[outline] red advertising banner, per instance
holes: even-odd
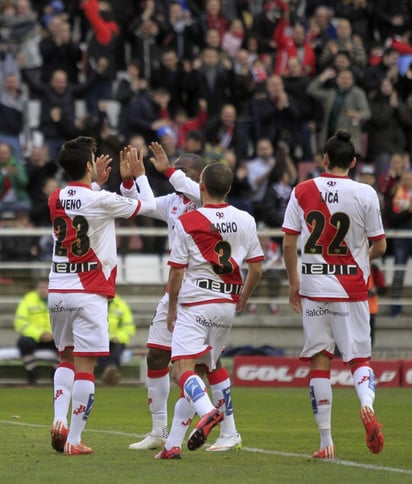
[[[309,363],[302,361],[297,358],[269,357],[261,356],[235,356],[233,368],[233,383],[235,386],[256,387],[300,387],[307,386],[309,382]],[[371,363],[375,373],[376,380],[380,387],[398,387],[401,383],[401,362],[390,360],[375,360]],[[332,361],[331,377],[332,385],[339,387],[349,387],[353,386],[352,374],[348,366],[343,363],[341,359],[337,359]],[[410,384],[412,387],[412,359],[408,375]]]
[[[412,360],[403,360],[402,362],[401,381],[401,385],[404,387],[412,387]]]

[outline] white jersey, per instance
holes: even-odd
[[[201,205],[200,192],[199,185],[186,176],[182,170],[177,170],[170,176],[169,181],[177,192],[155,198],[155,209],[146,213],[147,216],[161,220],[167,223],[168,229],[168,245],[170,249],[173,245],[174,229],[176,221],[181,215],[195,209]],[[134,199],[138,199],[139,195],[135,186],[130,189],[126,189],[122,184],[121,192],[124,196],[129,197]]]
[[[282,228],[284,232],[301,236],[301,250],[302,270],[300,294],[313,299],[346,300],[358,301],[367,299],[367,284],[370,271],[369,248],[369,241],[377,240],[385,237],[377,194],[371,186],[354,181],[348,177],[336,176],[326,173],[318,177],[298,184],[292,192],[286,211]]]
[[[241,267],[244,261],[249,262],[263,261],[264,255],[257,234],[255,220],[251,215],[227,204],[207,205],[196,210],[183,215],[176,221],[175,230],[175,239],[168,262],[170,266],[186,268],[184,279],[178,298],[179,304],[190,305],[195,305],[213,302],[228,302],[237,303],[243,282],[241,271]]]
[[[51,271],[49,277],[49,292],[83,292],[103,295],[110,298],[114,297],[117,266],[117,255],[115,225],[115,218],[131,218],[139,214],[146,214],[154,205],[154,198],[146,178],[142,175],[139,179],[142,189],[142,200],[132,200],[108,191],[93,191],[90,186],[74,182],[70,182],[65,188],[59,189],[52,193],[49,199],[49,206],[53,230],[54,245]]]

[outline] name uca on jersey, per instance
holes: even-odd
[[[339,199],[338,192],[336,189],[334,192],[330,191],[320,191],[319,193],[320,197],[320,201],[324,203],[339,203]]]
[[[234,233],[238,231],[237,223],[233,221],[223,221],[224,216],[224,212],[216,212],[216,216],[219,220],[223,220],[222,221],[216,222],[213,224],[211,224],[210,229],[211,233]]]

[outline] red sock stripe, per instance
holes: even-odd
[[[330,370],[319,370],[315,369],[310,371],[310,378],[323,378],[330,379]]]
[[[360,361],[355,364],[351,365],[350,370],[351,368],[351,373],[354,374],[354,372],[358,369],[362,367],[370,367],[369,362],[368,360],[364,361]]]
[[[150,378],[160,378],[168,374],[169,374],[169,369],[167,366],[167,368],[159,370],[148,369],[147,372],[147,376]]]
[[[183,392],[184,384],[187,379],[193,375],[197,375],[196,374],[194,371],[190,370],[182,374],[178,382],[179,386],[182,390]]]
[[[75,368],[73,363],[67,362],[62,362],[56,367],[59,368],[66,368],[70,369],[74,372],[75,372]]]
[[[226,379],[230,378],[228,371],[224,368],[220,368],[222,369],[214,370],[212,372],[207,374],[208,381],[210,385],[218,384],[219,383],[226,380]]]
[[[75,381],[78,380],[88,380],[94,382],[95,382],[95,378],[93,373],[83,372],[77,372],[75,375]]]

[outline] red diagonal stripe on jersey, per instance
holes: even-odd
[[[216,228],[207,217],[197,211],[193,211],[185,214],[180,218],[181,222],[186,233],[190,234],[203,257],[213,265],[219,265],[219,254],[215,251],[216,246],[219,242],[224,240]],[[233,268],[232,273],[217,274],[225,283],[242,284],[242,279],[240,269],[235,260],[231,257],[229,260]]]
[[[296,187],[296,197],[301,207],[304,211],[304,219],[310,211],[319,211],[324,215],[326,223],[322,234],[317,242],[325,249],[330,243],[336,234],[336,229],[332,224],[328,223],[331,216],[327,203],[322,200],[321,194],[316,184],[312,179]],[[355,264],[358,270],[356,275],[335,275],[347,293],[350,295],[359,297],[360,293],[368,290],[363,277],[363,272],[357,263],[344,240],[341,244],[347,247],[348,251],[347,255],[336,255],[330,254],[323,250],[322,255],[326,263],[330,264],[351,265]],[[311,225],[307,224],[309,231],[312,232],[313,228]]]

